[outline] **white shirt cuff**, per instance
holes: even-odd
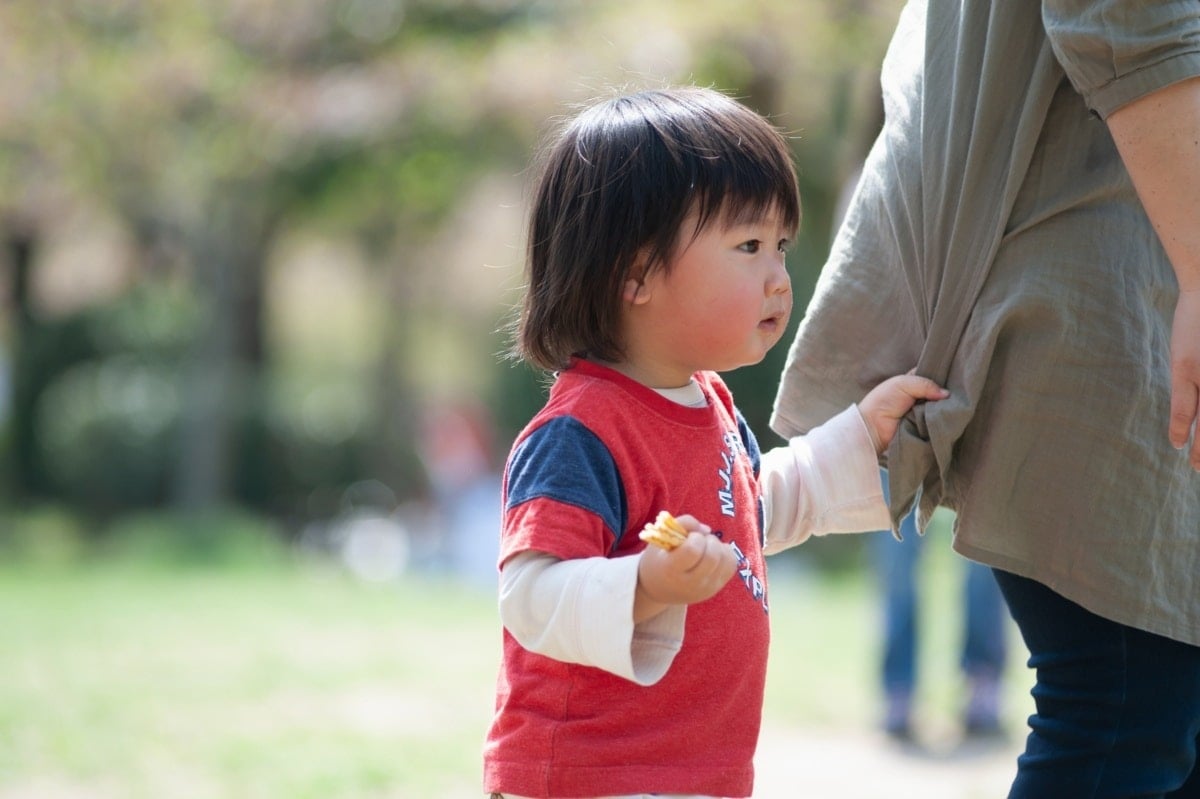
[[[633,625],[633,600],[637,582],[638,556],[612,558],[597,557],[565,561],[541,552],[527,551],[510,558],[501,570],[500,607],[501,622],[525,649],[557,660],[596,667],[643,685],[651,685],[662,679],[682,644],[687,606],[678,604],[639,624]]]
[[[812,535],[842,532],[863,532],[889,529],[891,524],[881,485],[877,452],[867,425],[856,406],[851,406],[825,423],[764,454],[761,461],[760,478],[764,499],[766,532],[765,551],[769,554],[803,542]]]

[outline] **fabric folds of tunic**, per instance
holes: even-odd
[[[1038,580],[1101,616],[1200,645],[1200,480],[1167,440],[1170,323],[1177,291],[1171,268],[1147,221],[1102,120],[1113,110],[1151,91],[1200,73],[1200,0],[1152,4],[1128,0],[930,1],[905,6],[881,74],[886,118],[788,357],[771,426],[784,436],[798,435],[823,421],[888,376],[911,369],[946,385],[952,397],[914,409],[886,454],[894,526],[917,503],[922,527],[938,505],[957,511],[955,549],[974,559]]]

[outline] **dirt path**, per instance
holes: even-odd
[[[1017,736],[991,741],[934,741],[922,745],[900,745],[877,733],[845,731],[817,731],[764,727],[756,760],[756,799],[939,799],[999,799],[1007,795],[1022,742]]]

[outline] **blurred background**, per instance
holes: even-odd
[[[545,379],[503,356],[520,291],[528,165],[540,136],[578,105],[612,91],[684,82],[712,86],[738,97],[787,131],[794,147],[804,206],[803,231],[788,261],[800,310],[824,260],[839,197],[878,125],[877,65],[901,4],[895,0],[728,0],[639,2],[522,0],[10,0],[0,6],[0,664],[0,797],[249,796],[474,796],[498,650],[494,597],[498,478],[508,442],[544,400]],[[842,702],[824,710],[822,676],[780,689],[778,724],[871,726],[875,618],[862,536],[818,542],[776,559],[781,600],[794,595],[798,614],[832,618],[826,642]],[[766,425],[786,347],[781,344],[762,364],[727,375],[744,413],[764,445],[777,441]],[[930,585],[952,570],[941,517]],[[795,640],[796,662],[813,660]]]
[[[836,193],[864,146],[861,121],[897,2],[522,2],[518,0],[105,0],[101,2],[9,2],[0,7],[0,231],[3,246],[2,415],[5,433],[3,496],[11,508],[54,507],[77,519],[82,537],[98,536],[129,512],[233,509],[272,520],[290,537],[366,504],[381,512],[420,508],[475,464],[456,462],[473,443],[489,463],[542,402],[542,380],[500,356],[509,343],[503,330],[520,295],[527,166],[540,135],[577,105],[614,90],[691,81],[728,91],[768,116],[792,136],[803,190],[805,229],[791,262],[799,301],[807,298],[826,249]],[[731,377],[748,418],[762,436],[783,355],[782,345],[767,362]],[[418,539],[413,557],[431,556],[437,542]]]

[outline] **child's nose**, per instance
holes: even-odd
[[[774,263],[769,275],[767,284],[768,292],[773,294],[790,292],[790,276],[786,269],[782,256],[780,256],[778,260]]]

